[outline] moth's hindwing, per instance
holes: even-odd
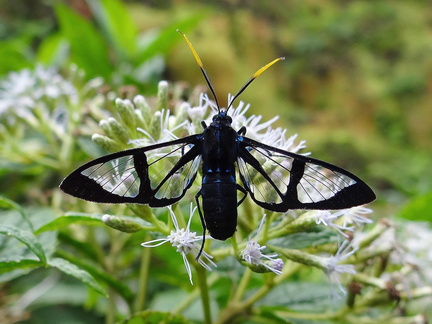
[[[239,145],[238,167],[240,177],[246,189],[257,204],[269,210],[283,212],[289,209],[342,209],[364,204],[370,202],[375,199],[375,195],[368,185],[356,176],[345,170],[332,164],[309,157],[289,152],[266,145],[242,136]]]

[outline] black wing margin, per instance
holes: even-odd
[[[124,203],[147,204],[153,207],[160,207],[170,205],[181,199],[192,184],[195,178],[201,162],[201,144],[200,135],[193,135],[188,137],[144,147],[122,151],[104,156],[87,163],[74,171],[64,179],[60,186],[63,191],[75,197],[94,202],[103,203]]]
[[[245,188],[257,204],[266,209],[283,213],[289,209],[344,209],[368,203],[374,200],[376,196],[370,187],[355,175],[339,167],[317,159],[289,152],[263,144],[248,138],[239,136],[239,153],[237,161],[239,174]]]

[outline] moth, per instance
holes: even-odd
[[[237,208],[248,195],[256,204],[265,209],[276,212],[285,212],[290,209],[343,209],[368,203],[375,199],[375,194],[369,186],[355,175],[337,166],[311,157],[293,153],[256,141],[246,136],[246,127],[241,127],[238,131],[232,128],[232,119],[228,113],[235,99],[263,72],[272,65],[283,58],[278,58],[261,68],[247,81],[230,101],[226,109],[220,108],[214,89],[199,57],[186,35],[179,31],[185,39],[215,99],[218,111],[209,125],[202,121],[203,132],[201,133],[162,143],[127,150],[100,157],[80,167],[64,179],[59,187],[66,193],[78,198],[99,203],[118,203],[146,204],[152,207],[164,207],[178,202],[192,185],[199,171],[202,176],[201,189],[196,193],[195,198],[204,232],[207,230],[214,239],[225,240],[235,233],[237,222]]]

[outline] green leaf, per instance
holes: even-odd
[[[38,61],[49,66],[60,66],[62,62],[64,62],[67,57],[69,49],[68,43],[63,36],[59,33],[55,33],[43,39],[38,49],[37,56]]]
[[[200,21],[206,17],[202,12],[200,14],[196,14],[189,17],[185,19],[174,21],[160,31],[157,37],[147,46],[138,54],[138,58],[141,59],[141,63],[149,59],[158,54],[164,54],[168,53],[171,48],[179,41],[183,41],[183,37],[175,30],[179,29],[185,32],[195,27],[198,23]]]
[[[101,27],[104,31],[107,37],[119,55],[120,59],[133,56],[136,52],[137,48],[138,29],[124,4],[120,1],[116,0],[103,0],[101,1],[88,1],[89,6]]]
[[[12,236],[26,245],[39,259],[44,265],[47,262],[45,253],[40,243],[36,237],[31,232],[22,230],[14,226],[4,225],[0,225],[0,233],[7,235]]]
[[[127,285],[117,280],[112,276],[100,269],[92,265],[87,263],[81,258],[76,257],[70,254],[60,250],[58,253],[62,258],[74,264],[80,268],[89,272],[92,276],[100,281],[104,282],[117,292],[126,300],[129,302],[133,302],[135,296]]]
[[[339,289],[335,286],[334,288],[329,282],[285,282],[273,288],[272,291],[257,302],[257,306],[275,310],[277,306],[288,307],[293,311],[298,310],[303,312],[307,311],[316,313],[328,311],[329,307],[343,304],[343,299],[336,301],[328,296],[330,296],[333,289]]]
[[[44,265],[43,263],[37,260],[31,259],[23,259],[19,260],[2,260],[0,263],[0,274],[1,274],[13,271],[19,269],[26,269],[39,267],[43,267]]]
[[[35,235],[47,231],[51,231],[56,230],[60,228],[66,227],[73,223],[74,224],[78,224],[95,225],[99,226],[104,225],[101,219],[102,215],[98,214],[76,213],[67,214],[59,217],[48,223],[42,226],[35,231]]]
[[[402,208],[398,214],[398,217],[413,221],[419,221],[432,222],[432,190],[430,192],[412,199]]]
[[[109,61],[107,44],[102,37],[91,23],[70,9],[66,6],[58,3],[55,7],[55,11],[59,22],[61,35],[69,42],[71,51],[71,58],[75,63],[86,71],[88,77],[93,77],[97,76],[108,77],[112,74],[113,68]]]
[[[46,231],[51,231],[66,227],[72,224],[80,224],[96,226],[105,226],[101,219],[103,215],[99,214],[94,214],[69,212],[64,215],[57,218],[50,222],[45,224],[36,230],[34,234],[39,234]],[[123,216],[119,216],[125,219],[137,223],[142,226],[152,228],[152,224],[141,219],[137,217]]]
[[[5,197],[1,196],[0,197],[0,207],[3,208],[8,209],[12,209],[16,210],[22,215],[24,219],[27,219],[26,215],[24,211],[21,207],[20,205],[9,199]]]
[[[329,243],[337,243],[339,238],[337,232],[329,228],[325,227],[320,227],[318,226],[313,228],[306,232],[297,233],[270,240],[267,242],[271,245],[293,249],[300,249],[304,248],[317,246]]]
[[[34,63],[34,59],[30,54],[31,52],[29,42],[28,40],[22,38],[18,38],[14,37],[9,39],[0,41],[0,56],[2,59],[2,64],[0,64],[0,75],[6,74],[10,72],[33,67]]]
[[[77,279],[96,290],[96,291],[102,295],[107,296],[107,291],[86,271],[77,267],[77,266],[64,259],[59,258],[55,258],[48,261],[49,265],[56,268],[65,273]]]
[[[185,324],[190,323],[190,321],[184,317],[178,314],[173,314],[168,312],[164,312],[154,311],[147,310],[134,315],[134,316],[123,322],[123,323],[128,324],[156,323],[173,323],[180,324],[184,323]]]

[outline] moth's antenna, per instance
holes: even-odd
[[[183,36],[187,43],[204,77],[209,87],[211,92],[214,97],[219,112],[220,108],[217,97],[211,82],[203,66],[203,64],[199,56],[195,50],[185,34],[178,29],[176,31],[178,32]]]
[[[279,57],[266,65],[262,67],[257,71],[253,74],[253,75],[240,89],[237,93],[230,101],[227,107],[227,110],[231,107],[236,98],[238,98],[241,93],[259,76],[266,70],[274,64],[279,61],[285,59],[285,57]]]

